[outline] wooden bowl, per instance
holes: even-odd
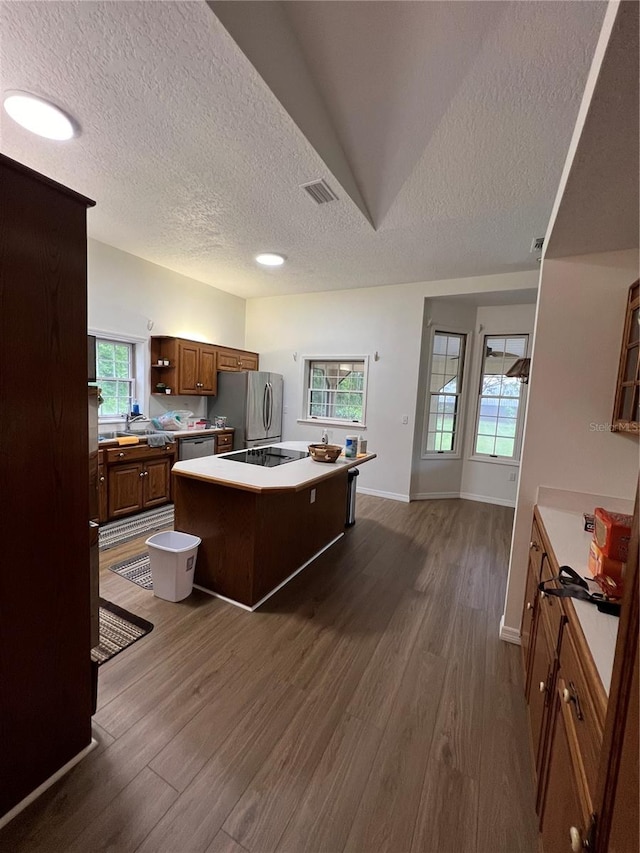
[[[311,457],[314,461],[331,463],[335,462],[342,452],[343,448],[341,445],[327,444],[309,444],[308,449]]]

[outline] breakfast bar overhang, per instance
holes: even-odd
[[[370,453],[349,459],[341,457],[334,463],[317,463],[308,456],[273,467],[241,463],[233,459],[233,453],[176,463],[172,470],[176,530],[191,533],[201,538],[196,565],[194,582],[197,587],[249,609],[253,610],[344,534],[348,489],[348,470],[374,459],[376,455]],[[286,451],[307,452],[306,442],[283,442],[271,447]]]

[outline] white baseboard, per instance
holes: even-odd
[[[411,499],[409,495],[365,488],[357,487],[357,492],[356,493],[385,498],[402,502],[409,503]]]
[[[488,503],[502,506],[515,507],[515,502],[516,501],[462,492],[431,492],[427,493],[416,493],[411,495],[411,500],[457,499],[461,499]],[[384,495],[384,493],[379,494]]]
[[[481,502],[514,508],[515,506],[515,500],[509,499],[504,499],[462,492],[458,495],[462,499],[473,501]]]
[[[0,829],[6,825],[15,817],[32,803],[43,793],[67,773],[99,744],[92,736],[91,743],[75,756],[9,811],[4,815],[0,817]]]
[[[504,625],[504,614],[500,620],[499,635],[500,639],[506,642],[516,645],[521,645],[521,637],[520,630]]]
[[[430,492],[428,493],[416,493],[411,495],[411,500],[421,500],[444,499],[454,499],[460,498],[459,492]]]

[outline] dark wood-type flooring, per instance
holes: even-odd
[[[101,595],[153,622],[155,631],[101,667],[95,733],[100,746],[0,833],[0,850],[16,853],[94,853],[98,851],[154,853],[387,853],[534,853],[538,846],[519,649],[497,639],[506,579],[512,510],[458,499],[405,504],[359,495],[357,524],[346,536],[253,614],[196,591],[185,603],[168,603],[108,571],[107,566],[144,550],[144,537],[101,553]]]

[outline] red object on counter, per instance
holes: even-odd
[[[626,562],[628,555],[628,550],[631,534],[632,515],[611,512],[601,507],[597,507],[594,511],[595,518],[594,541],[605,556],[615,561]]]
[[[626,566],[624,562],[612,559],[604,554],[594,539],[590,546],[588,566],[589,570],[593,577],[605,594],[611,597],[621,597],[623,585],[623,578]]]

